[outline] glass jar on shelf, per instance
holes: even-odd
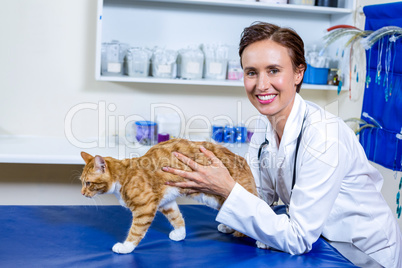
[[[335,86],[339,85],[339,82],[338,69],[333,68],[331,69],[330,70],[328,74],[328,85],[337,85]]]
[[[106,42],[102,43],[101,54],[101,74],[105,76],[106,75],[112,76],[115,75],[123,75],[124,71],[124,65],[123,67],[124,58],[128,48],[128,45],[120,42],[116,40],[112,40],[112,41],[108,43]]]

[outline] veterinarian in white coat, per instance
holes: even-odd
[[[238,184],[234,187],[217,216],[217,221],[223,223],[252,237],[269,246],[294,254],[301,254],[309,251],[321,234],[330,241],[338,241],[351,243],[386,267],[401,267],[401,233],[393,215],[380,192],[383,180],[380,173],[369,164],[362,148],[351,129],[338,118],[325,113],[319,106],[304,101],[297,93],[294,104],[286,125],[279,147],[273,127],[268,123],[266,133],[258,133],[253,136],[249,153],[251,167],[256,183],[267,203],[249,193]],[[297,179],[291,195],[291,188],[293,172],[297,139],[306,110],[306,118],[296,164]],[[289,207],[289,217],[285,215],[276,215],[268,206],[279,198]],[[262,154],[261,171],[257,162],[258,147],[266,139],[270,141]],[[288,127],[294,131],[287,131]],[[262,126],[265,120],[261,120]]]
[[[186,182],[170,184],[175,186],[192,189],[196,191],[220,195],[227,198],[220,210],[216,220],[257,240],[260,247],[267,246],[293,254],[302,254],[311,250],[313,244],[321,235],[331,241],[350,242],[385,267],[402,267],[402,235],[394,217],[380,192],[383,181],[381,174],[369,164],[364,152],[353,132],[342,120],[326,112],[317,105],[305,101],[298,94],[306,65],[304,58],[304,46],[300,37],[292,30],[265,23],[259,23],[246,28],[243,33],[239,51],[244,72],[244,84],[249,99],[262,115],[257,128],[261,131],[254,133],[247,158],[259,191],[260,198],[251,194],[233,180],[228,171],[212,153],[202,148],[201,149],[212,161],[212,166],[200,166],[179,153],[177,157],[192,168],[194,172],[187,172],[168,168],[167,171],[188,178]],[[280,198],[289,208],[289,215],[276,215],[269,206]]]

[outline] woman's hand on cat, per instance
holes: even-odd
[[[227,198],[235,185],[235,181],[231,176],[228,170],[218,158],[210,151],[201,146],[200,151],[211,161],[211,165],[205,166],[195,162],[182,154],[175,152],[174,155],[182,162],[191,168],[193,170],[190,172],[169,167],[164,167],[163,170],[170,173],[180,176],[188,180],[187,181],[181,182],[166,182],[167,185],[190,189],[194,190],[194,192],[200,192],[218,195]]]

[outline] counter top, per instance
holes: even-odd
[[[19,163],[42,164],[84,164],[80,154],[81,150],[93,155],[110,156],[119,159],[138,157],[146,153],[152,147],[133,143],[126,144],[112,141],[100,142],[94,140],[80,141],[70,141],[64,137],[52,137],[24,136],[0,135],[0,163]],[[244,156],[248,148],[247,144],[232,144],[226,146],[231,150],[237,154]]]

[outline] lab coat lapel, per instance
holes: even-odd
[[[292,185],[293,172],[295,156],[295,150],[298,136],[299,136],[302,124],[306,109],[306,104],[300,96],[296,93],[294,104],[290,114],[285,125],[284,134],[281,141],[278,152],[278,157],[280,160],[278,171],[277,190],[283,202],[288,205],[290,201],[291,183]]]
[[[290,193],[292,181],[294,160],[294,156],[297,138],[300,132],[301,127],[306,108],[306,104],[300,96],[296,93],[294,104],[285,126],[285,130],[280,144],[278,147],[278,139],[276,133],[267,118],[262,118],[260,128],[262,129],[264,124],[266,124],[266,131],[265,135],[261,135],[259,139],[256,139],[256,148],[264,141],[264,137],[269,141],[269,145],[264,148],[264,152],[269,154],[270,163],[265,163],[265,172],[269,175],[266,179],[271,178],[272,182],[271,187],[273,186],[281,199],[287,206],[290,201]],[[259,186],[259,182],[257,182],[257,186]]]
[[[300,132],[303,120],[306,109],[306,104],[303,99],[298,95],[300,94],[296,94],[294,104],[290,114],[286,122],[284,130],[284,134],[281,141],[281,146],[279,147],[285,148],[289,146],[295,146],[296,144],[297,136],[298,138]],[[285,151],[284,149],[283,152]]]

